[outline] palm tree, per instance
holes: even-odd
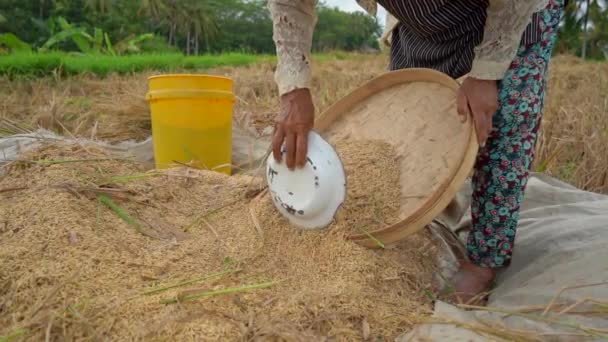
[[[608,47],[608,3],[605,3],[604,7],[601,6],[599,1],[595,0],[590,6],[589,11],[589,18],[593,25],[591,31],[587,33],[587,37],[590,49],[591,50],[589,55],[595,58],[599,58],[606,54],[605,48]]]
[[[113,4],[112,5],[113,0],[85,0],[85,7],[101,13],[108,13],[111,8]],[[43,1],[45,0],[40,0]]]
[[[39,0],[38,3],[38,17],[39,19],[43,19],[47,13],[45,13],[45,9],[55,6],[60,5],[63,7],[67,6],[66,2],[68,2],[65,0]]]
[[[580,1],[570,1],[569,5],[565,8],[563,24],[560,26],[559,38],[557,42],[558,46],[557,50],[560,52],[575,52],[571,50],[573,49],[577,50],[581,46],[580,42],[581,34],[581,21],[579,17],[580,9]]]
[[[47,0],[39,0],[39,18],[42,19],[44,15],[44,9],[46,1]]]
[[[173,46],[175,39],[175,35],[177,28],[177,21],[174,20],[174,7],[173,5],[174,1],[168,0],[141,0],[139,13],[147,16],[162,27],[168,27],[168,44]]]
[[[209,1],[203,1],[191,0],[187,2],[182,10],[182,18],[186,24],[185,26],[187,38],[187,54],[193,53],[198,54],[200,50],[200,40],[203,38],[208,47],[209,40],[216,36],[219,30],[213,12],[213,3]]]
[[[587,33],[588,21],[590,6],[590,0],[586,0],[586,5],[584,17],[583,22],[583,32],[582,53],[582,58],[584,59],[586,58],[587,42]]]
[[[218,30],[216,22],[213,13],[213,8],[214,2],[209,0],[141,0],[140,13],[143,13],[159,24],[167,29],[167,38],[169,45],[177,45],[177,36],[180,35],[186,38],[186,54],[194,53],[198,55],[201,36],[206,42],[217,34]]]
[[[160,20],[166,16],[167,10],[166,0],[141,0],[140,9],[140,14],[144,14],[154,19]]]
[[[600,57],[601,53],[595,49],[606,43],[608,40],[608,2],[600,0],[584,0],[585,4],[582,27],[582,49],[581,56],[584,60],[588,56],[595,58]],[[599,4],[603,2],[603,6]]]

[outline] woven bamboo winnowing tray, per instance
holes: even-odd
[[[387,245],[401,240],[425,227],[445,209],[462,185],[473,167],[478,149],[477,140],[472,119],[462,123],[457,113],[456,100],[458,85],[457,81],[442,73],[428,69],[406,69],[386,73],[369,81],[334,104],[318,117],[315,127],[329,142],[338,137],[347,136],[351,139],[379,139],[391,143],[395,148],[400,161],[401,173],[400,181],[401,193],[399,216],[395,223],[372,230],[367,234],[350,235],[350,239],[362,245],[372,248],[379,247],[376,239]]]

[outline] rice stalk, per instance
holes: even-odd
[[[239,269],[234,269],[230,270],[227,270],[208,275],[203,277],[185,281],[172,285],[143,292],[142,295],[151,295],[156,294],[170,290],[176,288],[188,285],[205,281],[214,278],[221,277],[225,275],[236,273],[242,271]]]
[[[142,226],[133,218],[122,208],[111,199],[108,195],[104,194],[98,194],[98,200],[105,205],[110,209],[125,222],[129,225],[136,229],[140,234],[147,235],[143,231]]]
[[[600,283],[596,283],[579,285],[565,287],[558,291],[548,304],[545,309],[542,313],[542,316],[544,316],[550,311],[552,307],[562,294],[566,291],[576,289],[594,287],[599,286],[608,285],[608,282],[598,282]]]
[[[7,118],[0,117],[0,138],[5,138],[12,135],[23,134],[27,134],[33,132],[33,128],[23,123],[14,121]]]
[[[535,332],[512,330],[496,326],[489,326],[481,324],[470,323],[451,319],[434,317],[434,318],[423,319],[420,323],[435,324],[440,324],[453,325],[465,329],[483,336],[497,338],[503,341],[534,342],[538,342],[542,341]]]
[[[270,287],[276,285],[279,281],[271,281],[269,282],[261,283],[257,284],[238,287],[234,287],[211,291],[208,291],[200,293],[190,294],[192,295],[179,294],[176,298],[170,299],[161,300],[160,303],[163,304],[172,304],[180,302],[184,302],[193,300],[198,299],[207,298],[219,295],[226,294],[231,294],[245,292],[251,290],[262,289]]]
[[[595,308],[598,308],[593,312],[599,314],[601,314],[599,315],[608,313],[608,302],[605,302],[599,301],[593,298],[587,297],[586,297],[569,306],[558,312],[558,316],[563,314],[570,313],[575,308],[580,306],[586,303],[592,303]]]
[[[381,248],[384,249],[386,248],[383,242],[378,239],[375,237],[365,229],[361,227],[357,227],[358,230],[364,234]]]
[[[158,176],[161,174],[157,173],[153,173],[148,172],[150,173],[142,173],[130,175],[122,176],[118,176],[110,177],[106,182],[105,180],[104,184],[117,183],[126,183],[137,180]]]
[[[249,209],[249,211],[251,219],[258,235],[261,238],[263,238],[263,231],[261,225],[253,207],[250,204]]]
[[[548,168],[555,160],[558,157],[565,145],[566,144],[562,144],[554,150],[551,154],[536,167],[536,172],[542,173],[546,171]]]
[[[4,188],[0,189],[0,193],[10,192],[19,191],[27,189],[27,187],[11,187],[7,188]]]
[[[93,325],[80,313],[75,305],[68,305],[67,309],[67,313],[74,319],[79,323],[83,325],[85,329],[93,340],[97,340],[99,334]]]
[[[18,329],[4,336],[0,336],[0,342],[11,342],[20,338],[24,336],[28,331],[25,329]]]
[[[47,327],[45,331],[45,342],[50,342],[51,340],[51,332],[53,325],[55,317],[55,315],[51,315],[51,316],[47,325]]]
[[[101,205],[102,203],[100,198],[98,197],[97,196],[96,207],[96,218],[95,223],[97,227],[100,225],[101,219],[101,210],[102,206]]]
[[[459,308],[492,312],[516,316],[522,317],[530,320],[543,322],[549,324],[553,324],[569,328],[583,332],[591,336],[608,339],[608,330],[599,329],[583,326],[579,324],[564,321],[552,318],[510,310],[497,308],[463,304],[458,304]]]
[[[429,290],[427,289],[423,289],[423,293],[425,297],[426,297],[431,301],[435,301],[437,299],[433,293]]]
[[[96,162],[111,161],[129,161],[125,159],[107,158],[102,158],[100,159],[85,159],[63,160],[12,160],[19,163],[24,163],[45,166],[76,163]]]
[[[239,198],[218,207],[209,211],[199,215],[189,224],[182,228],[183,232],[188,232],[191,228],[197,225],[206,218],[211,215],[218,212],[239,202],[243,199]]]

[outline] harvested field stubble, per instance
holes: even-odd
[[[412,327],[415,321],[431,313],[431,299],[427,297],[437,249],[426,232],[414,236],[394,248],[375,251],[361,247],[345,239],[351,225],[357,223],[358,211],[348,211],[348,218],[338,218],[330,230],[305,232],[294,229],[276,211],[267,195],[261,191],[262,180],[244,176],[229,176],[189,169],[178,169],[148,173],[135,163],[116,160],[103,160],[103,152],[94,150],[85,151],[76,145],[51,145],[23,156],[24,161],[11,164],[0,183],[0,189],[14,189],[0,194],[0,337],[18,332],[27,340],[180,340],[204,337],[208,340],[267,340],[308,341],[330,336],[341,340],[358,340],[371,337],[393,338]],[[345,159],[345,166],[350,176],[350,195],[359,194],[354,204],[364,203],[365,176],[376,166],[365,159],[375,154],[371,152]],[[367,201],[378,200],[390,207],[374,206],[377,220],[387,221],[397,208],[390,209],[391,193],[377,192]],[[369,143],[352,147],[342,141],[343,152],[383,148],[390,162],[390,148]],[[72,163],[53,163],[65,159],[78,160]],[[389,186],[378,181],[377,188]],[[361,211],[363,221],[370,219]]]
[[[537,147],[535,170],[546,173],[586,190],[608,193],[608,164],[605,157],[608,153],[608,63],[585,62],[571,57],[557,56],[551,63],[544,118]],[[75,135],[114,141],[129,139],[145,139],[150,133],[149,111],[143,97],[147,89],[146,74],[131,76],[110,76],[103,79],[81,76],[64,79],[54,79],[50,78],[26,81],[12,81],[0,78],[0,116],[30,126],[40,125],[62,132],[68,131]],[[275,115],[278,101],[273,76],[273,66],[270,62],[236,68],[219,68],[205,72],[232,77],[235,81],[235,92],[239,99],[236,104],[236,119],[251,119],[260,130],[270,125]],[[356,56],[344,59],[329,59],[315,64],[313,71],[313,95],[319,112],[364,82],[386,70],[386,56]]]
[[[556,58],[550,67],[550,76],[544,116],[537,147],[536,169],[563,180],[582,189],[608,194],[608,63],[585,63],[574,57]]]
[[[40,125],[61,132],[68,131],[77,136],[93,137],[114,142],[129,139],[143,140],[150,135],[150,114],[145,98],[147,90],[147,77],[156,73],[143,73],[131,76],[110,75],[104,78],[99,78],[81,75],[63,79],[45,78],[40,79],[11,81],[6,78],[0,78],[0,116],[32,126]],[[271,124],[275,116],[278,102],[276,86],[273,73],[274,66],[270,63],[259,63],[252,66],[235,68],[227,67],[206,70],[205,73],[230,77],[235,81],[235,93],[238,98],[235,107],[237,119],[245,116],[257,123],[257,128],[263,128]],[[364,72],[354,72],[346,70],[354,60],[337,60],[331,59],[318,64],[323,73],[314,74],[313,84],[317,109],[322,110],[360,84],[378,74],[384,68],[377,58],[365,57],[357,57],[357,65],[363,68]]]

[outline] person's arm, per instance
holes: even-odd
[[[532,17],[533,13],[543,9],[547,4],[548,0],[490,0],[484,32],[484,37],[481,43],[475,49],[475,55],[470,73],[467,78],[463,81],[458,93],[457,100],[458,113],[466,120],[468,116],[472,115],[475,126],[479,144],[483,147],[493,127],[492,117],[498,108],[498,97],[497,80],[502,79],[516,55],[524,32]]]
[[[309,88],[311,76],[310,57],[314,27],[316,25],[315,0],[268,0],[268,6],[273,24],[273,38],[276,47],[277,61],[277,66],[275,74],[275,80],[279,89],[279,94],[283,95],[295,89]]]
[[[273,25],[273,39],[276,45],[277,61],[277,68],[275,72],[275,79],[279,91],[281,108],[276,121],[272,144],[274,158],[280,162],[282,158],[281,148],[285,143],[286,165],[293,170],[295,166],[302,167],[306,164],[308,141],[308,135],[314,124],[314,107],[310,91],[311,71],[310,53],[312,44],[312,38],[316,19],[315,10],[316,0],[268,0],[268,7],[271,14]]]
[[[492,80],[497,80],[502,79],[516,55],[519,47],[522,36],[531,20],[533,13],[542,10],[547,4],[548,0],[490,0],[488,9],[483,41],[475,49],[475,56],[473,62],[472,69],[469,76],[479,79]]]

